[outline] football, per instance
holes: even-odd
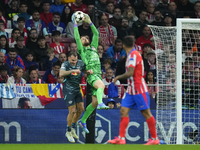
[[[75,19],[77,23],[82,23],[85,18],[84,17],[84,13],[81,11],[77,11],[74,15]]]

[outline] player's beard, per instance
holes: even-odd
[[[88,42],[86,42],[82,45],[85,47],[89,46],[91,44]]]

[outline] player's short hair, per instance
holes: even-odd
[[[53,48],[49,47],[46,51],[48,53],[55,53],[55,50]]]
[[[107,64],[107,63],[111,65],[112,65],[112,61],[109,59],[105,59],[103,62],[103,64]]]
[[[70,51],[68,55],[68,57],[75,56],[73,57],[77,57],[78,56],[76,52],[72,51]]]
[[[145,43],[142,48],[143,49],[147,47],[148,47],[152,48],[151,44],[147,43]]]
[[[58,12],[54,12],[53,15],[53,16],[56,15],[60,16],[62,15]]]
[[[26,21],[24,17],[20,17],[17,19],[17,23],[21,22],[21,21],[25,22]]]
[[[61,35],[60,31],[56,30],[54,32],[53,30],[52,36],[60,36]]]
[[[120,39],[116,39],[115,41],[115,45],[118,43],[122,43],[122,40]]]
[[[126,36],[124,37],[122,43],[123,41],[123,45],[124,45],[128,48],[132,48],[134,43],[133,38],[130,36]]]

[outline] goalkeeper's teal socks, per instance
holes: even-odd
[[[81,123],[86,123],[86,121],[87,119],[94,110],[95,109],[92,105],[91,103],[90,105],[88,105],[84,114],[81,120],[83,122]]]
[[[98,104],[101,104],[102,103],[103,93],[104,89],[102,88],[98,88],[97,91],[97,95],[96,93]]]

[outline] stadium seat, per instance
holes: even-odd
[[[46,38],[46,43],[49,48],[51,43],[52,43],[52,39],[50,38],[49,38],[47,40]]]
[[[76,41],[72,38],[62,38],[61,37],[60,42],[64,44],[65,46],[66,54],[68,52],[68,48],[70,44],[71,43]]]

